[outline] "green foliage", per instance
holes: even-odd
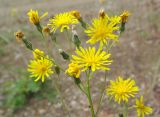
[[[56,96],[56,92],[55,92],[53,87],[50,82],[41,83],[33,82],[35,81],[31,78],[29,78],[29,74],[21,70],[18,70],[18,71],[20,75],[18,76],[23,76],[15,81],[9,82],[5,84],[5,88],[4,93],[6,97],[4,101],[4,106],[11,109],[13,112],[20,108],[24,107],[24,106],[31,98],[38,97],[40,99],[45,99],[43,98],[50,100],[48,101],[54,100]]]

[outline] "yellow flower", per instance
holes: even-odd
[[[141,96],[140,99],[136,99],[136,105],[134,106],[137,110],[138,117],[144,117],[144,115],[147,115],[152,113],[152,108],[144,105],[143,98],[143,96]]]
[[[25,34],[21,31],[17,31],[14,35],[16,36],[16,40],[19,42],[23,39],[24,35]]]
[[[117,24],[121,23],[120,22],[120,17],[118,16],[113,17],[109,18],[105,13],[105,17],[101,17],[98,19],[93,19],[92,24],[92,26],[89,26],[85,31],[85,32],[90,38],[87,42],[87,43],[94,44],[98,42],[100,42],[103,46],[103,44],[107,44],[107,41],[111,39],[117,41],[118,39],[118,35],[117,35],[113,33],[117,30],[119,30],[119,26]]]
[[[121,77],[119,77],[115,80],[117,81],[112,81],[111,79],[110,84],[109,86],[106,90],[108,96],[112,96],[110,97],[115,99],[114,100],[120,104],[122,102],[120,101],[128,102],[128,99],[131,97],[135,97],[135,93],[136,95],[139,90],[139,88],[135,85],[135,81],[129,78],[130,79],[123,80],[123,78]]]
[[[45,13],[41,16],[39,16],[39,14],[37,10],[33,10],[31,9],[27,14],[29,17],[30,22],[33,24],[38,25],[40,23],[40,19],[41,19],[47,15],[48,15],[48,12]]]
[[[39,50],[40,49],[36,49],[33,51],[33,55],[35,59],[42,59],[40,58],[44,56],[44,52]]]
[[[78,20],[73,16],[71,12],[64,12],[66,13],[62,13],[55,15],[55,17],[49,20],[50,22],[51,23],[47,25],[50,26],[51,26],[52,29],[51,32],[54,31],[55,31],[59,28],[61,33],[62,32],[63,32],[64,29],[70,29],[70,27],[69,26],[73,24],[77,24],[78,22]]]
[[[54,73],[52,69],[51,69],[53,65],[52,61],[48,60],[48,56],[47,58],[42,58],[41,56],[41,59],[33,60],[31,60],[29,65],[28,66],[28,70],[31,74],[31,77],[37,78],[34,80],[37,81],[41,79],[42,83],[43,82],[45,81],[45,77],[50,77],[48,76]]]
[[[108,60],[108,58],[109,58],[111,54],[108,54],[100,48],[99,48],[97,52],[96,51],[95,47],[90,47],[87,49],[83,49],[85,48],[80,47],[80,49],[76,49],[76,52],[77,56],[73,55],[72,54],[72,58],[71,62],[78,64],[81,69],[82,67],[82,71],[84,71],[88,69],[89,68],[93,71],[101,69],[102,70],[110,70],[110,68],[106,67],[111,64],[112,60]]]
[[[68,69],[64,72],[71,76],[76,77],[74,78],[79,78],[80,76],[80,72],[81,74],[80,70],[80,66],[79,68],[78,64],[72,63],[70,63]]]
[[[121,17],[121,21],[122,23],[126,23],[128,19],[128,18],[130,15],[129,11],[125,10],[120,16]]]

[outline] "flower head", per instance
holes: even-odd
[[[129,11],[125,10],[120,16],[121,17],[121,21],[122,23],[126,23],[128,19],[128,18],[130,15]]]
[[[144,117],[144,115],[147,115],[152,113],[152,108],[148,106],[145,106],[143,100],[143,96],[141,96],[140,99],[136,99],[136,105],[134,106],[137,110],[138,117]]]
[[[90,38],[87,42],[87,43],[94,44],[98,42],[102,43],[103,44],[107,44],[107,41],[111,39],[117,41],[118,39],[118,35],[117,35],[113,33],[117,30],[119,30],[119,26],[117,24],[121,23],[120,22],[120,18],[121,17],[117,16],[110,18],[105,14],[105,16],[103,17],[98,18],[100,19],[93,19],[92,24],[92,26],[89,26],[85,31],[85,32]]]
[[[76,49],[76,51],[77,57],[76,55],[72,55],[72,59],[71,62],[78,64],[81,69],[82,67],[82,71],[84,71],[88,69],[89,68],[93,71],[101,69],[102,70],[110,70],[110,68],[106,67],[111,64],[112,60],[108,60],[111,54],[108,54],[100,48],[99,48],[97,52],[95,48],[96,47],[90,47],[87,49],[85,49],[81,47],[78,49]]]
[[[51,26],[52,30],[50,31],[55,31],[59,28],[60,28],[60,32],[63,32],[64,29],[69,29],[70,27],[69,26],[73,24],[77,24],[78,22],[78,21],[72,14],[72,12],[64,12],[66,13],[62,13],[55,15],[55,17],[49,20],[50,22],[51,23],[47,25],[50,26]]]
[[[66,73],[70,76],[72,76],[76,78],[79,78],[80,76],[80,72],[81,74],[80,70],[80,66],[79,68],[78,64],[74,63],[70,63],[68,69],[64,72]]]
[[[44,52],[39,50],[40,49],[35,49],[33,52],[34,59],[42,59],[40,58],[44,56]]]
[[[41,16],[39,16],[39,14],[37,10],[33,10],[31,9],[27,14],[29,17],[30,22],[33,24],[38,25],[40,23],[40,19],[41,19],[47,15],[49,14],[47,12],[45,13]]]
[[[24,33],[22,31],[18,31],[15,33],[16,39],[18,42],[22,40],[24,36]]]
[[[47,59],[49,57],[45,58],[41,57],[41,59],[33,60],[31,60],[29,65],[28,66],[28,70],[31,74],[31,77],[37,78],[34,80],[37,81],[41,79],[43,83],[45,81],[45,77],[50,77],[48,76],[54,73],[52,69],[51,69],[53,65],[52,61],[51,61]]]
[[[129,78],[130,79],[123,80],[123,78],[121,77],[119,77],[115,80],[117,81],[112,81],[111,79],[110,84],[109,86],[106,90],[108,96],[111,96],[112,99],[113,97],[115,101],[119,103],[122,101],[127,102],[129,101],[127,100],[131,97],[135,97],[135,93],[136,95],[139,90],[139,88],[135,85],[135,81]]]

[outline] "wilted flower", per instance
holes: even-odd
[[[44,52],[39,50],[40,49],[35,49],[33,52],[34,59],[41,59],[41,57],[44,57]]]
[[[62,32],[63,32],[64,29],[70,29],[70,25],[75,24],[79,23],[78,22],[78,20],[73,16],[71,12],[64,12],[66,13],[62,13],[55,15],[55,17],[49,20],[50,22],[51,23],[47,25],[50,26],[51,26],[52,29],[51,32],[54,31],[55,31],[59,28],[61,33]]]
[[[72,76],[76,78],[79,78],[80,76],[81,71],[80,70],[80,66],[79,68],[78,64],[72,63],[70,63],[67,70],[64,72],[66,73],[70,76]]]
[[[18,42],[22,40],[24,36],[24,33],[22,31],[18,31],[14,34],[16,37],[16,39]]]
[[[136,105],[134,106],[137,110],[138,117],[144,117],[144,116],[152,113],[152,108],[148,106],[145,106],[143,100],[143,96],[141,96],[140,99],[136,99]]]
[[[131,97],[135,97],[135,93],[136,95],[139,90],[139,88],[135,85],[135,81],[129,78],[125,80],[124,81],[122,77],[119,77],[115,80],[117,81],[114,81],[110,80],[110,84],[108,88],[106,89],[107,95],[111,97],[111,98],[115,98],[113,99],[120,104],[122,102],[120,101],[128,102],[128,99]]]
[[[43,82],[45,81],[45,77],[50,77],[48,76],[54,73],[52,69],[53,63],[54,62],[50,61],[48,57],[46,58],[41,57],[41,59],[33,60],[31,60],[29,65],[28,66],[28,70],[31,74],[30,78],[31,77],[36,78],[35,81],[37,81],[41,79],[42,83]]]
[[[77,20],[81,20],[82,18],[80,12],[76,10],[72,10],[74,11],[71,11],[71,13]]]
[[[99,17],[104,18],[105,18],[106,15],[104,9],[100,9],[99,13]]]
[[[39,24],[41,19],[47,15],[48,15],[48,12],[46,12],[41,16],[39,16],[39,14],[37,10],[33,10],[31,9],[27,14],[29,17],[30,22],[33,24],[38,25]]]
[[[128,19],[128,18],[130,15],[129,11],[125,10],[120,16],[121,17],[121,21],[122,23],[126,23]]]
[[[50,28],[46,26],[44,28],[43,26],[42,32],[48,35],[50,32]]]
[[[101,48],[98,49],[98,51],[96,51],[95,47],[90,47],[87,49],[85,49],[81,47],[78,49],[76,49],[76,52],[77,56],[73,55],[72,54],[72,58],[71,62],[75,63],[79,65],[79,67],[83,69],[82,71],[84,71],[88,69],[89,68],[91,68],[92,71],[99,70],[99,69],[104,70],[110,70],[110,68],[106,67],[112,63],[112,60],[109,60],[109,58],[111,54],[106,53],[106,52],[101,50]]]

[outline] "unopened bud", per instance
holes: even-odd
[[[77,30],[72,30],[73,35],[72,40],[77,48],[79,48],[81,44],[81,42],[76,31]]]
[[[26,39],[22,39],[25,45],[28,49],[33,50],[33,48],[31,42]]]
[[[58,76],[60,73],[60,67],[56,65],[55,66],[55,71]]]
[[[63,59],[68,60],[70,59],[69,55],[61,49],[59,49],[59,53],[62,55]]]

